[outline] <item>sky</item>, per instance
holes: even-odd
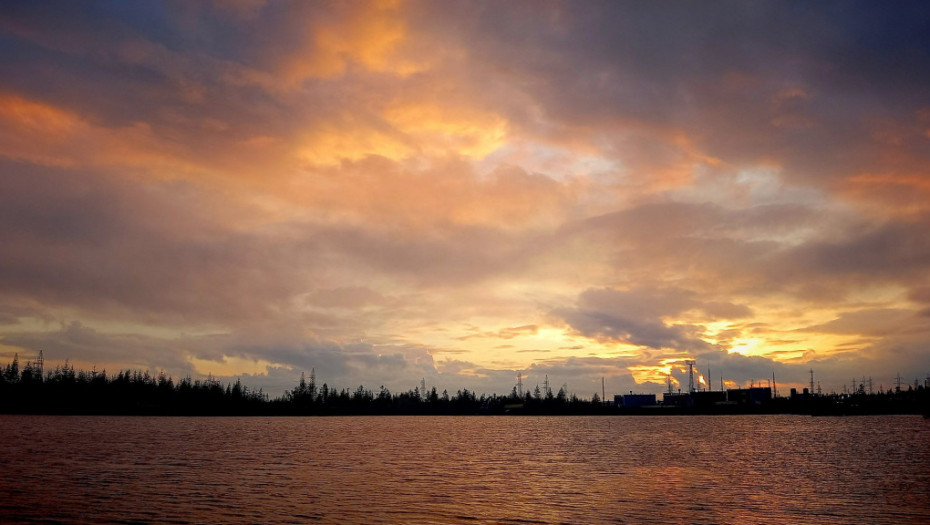
[[[764,384],[774,376],[781,392],[816,381],[828,393],[867,377],[887,390],[899,373],[907,385],[930,375],[930,9],[925,2],[555,2],[415,1],[279,2],[225,0],[213,2],[11,2],[0,9],[0,362],[44,356],[47,370],[68,363],[82,369],[163,371],[175,377],[235,379],[277,397],[305,374],[336,388],[412,389],[423,382],[440,390],[510,393],[520,373],[525,390],[548,384],[583,397],[606,394],[687,388],[687,361],[716,388]]]

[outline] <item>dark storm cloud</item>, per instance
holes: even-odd
[[[709,344],[700,338],[701,327],[680,324],[668,325],[663,321],[663,317],[675,317],[686,311],[699,310],[713,317],[720,315],[743,317],[751,315],[751,310],[744,306],[718,302],[702,303],[695,293],[685,290],[674,289],[658,290],[640,289],[625,291],[606,289],[590,289],[580,295],[577,308],[570,309],[566,308],[554,310],[553,314],[561,318],[579,333],[588,337],[620,341],[655,348],[670,348],[682,350],[710,348]]]

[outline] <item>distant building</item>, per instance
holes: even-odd
[[[631,408],[656,405],[657,403],[655,394],[634,394],[617,395],[615,397],[615,402],[617,406],[625,408]]]
[[[691,394],[694,406],[702,407],[711,406],[721,403],[727,402],[727,394],[723,391],[696,391]]]
[[[802,393],[799,393],[796,388],[790,388],[790,399],[794,401],[802,400],[806,400],[811,397],[811,393],[808,388],[803,388]]]
[[[765,403],[771,401],[772,397],[772,389],[769,387],[753,387],[749,388],[727,389],[727,402],[745,405],[752,405]]]
[[[689,393],[664,393],[663,404],[668,406],[689,407],[708,407],[727,402],[727,396],[726,392],[720,391],[697,391]]]
[[[693,406],[694,401],[690,394],[679,392],[670,392],[663,394],[663,405],[685,407]]]

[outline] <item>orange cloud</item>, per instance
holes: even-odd
[[[922,173],[864,173],[849,178],[845,181],[841,190],[842,195],[856,202],[864,204],[877,214],[883,216],[889,215],[902,217],[911,216],[918,217],[930,210],[930,177]]]
[[[70,110],[11,94],[2,94],[0,98],[0,155],[9,158],[44,165],[64,167],[132,167],[161,176],[179,176],[185,173],[202,172],[204,168],[183,158],[180,149],[158,140],[150,125],[142,121],[118,128],[109,128],[95,124]]]
[[[23,160],[45,165],[60,166],[74,166],[74,159],[60,151],[61,144],[65,144],[80,132],[86,131],[88,126],[74,113],[48,105],[32,101],[10,94],[1,94],[0,99],[0,127],[3,131],[0,141],[0,155],[17,160]]]
[[[396,105],[387,109],[384,114],[386,120],[402,133],[412,138],[420,151],[430,154],[440,154],[455,153],[477,158],[481,158],[491,153],[502,145],[507,129],[506,120],[499,115],[461,106],[451,106],[432,103],[413,103]]]
[[[461,155],[481,159],[503,145],[507,131],[507,121],[497,114],[468,107],[464,101],[461,105],[442,105],[434,103],[404,101],[394,103],[378,112],[377,120],[360,118],[352,113],[347,113],[337,122],[316,125],[301,136],[298,157],[312,164],[335,166],[346,160],[359,160],[369,156],[379,156],[394,160],[402,160],[417,156],[456,156]]]
[[[542,175],[528,173],[518,168],[501,168],[484,175],[477,174],[470,164],[461,159],[437,160],[421,159],[420,166],[415,163],[394,162],[384,158],[372,157],[337,167],[321,168],[295,181],[292,194],[284,197],[299,206],[319,211],[326,210],[331,216],[366,221],[373,220],[380,225],[401,225],[422,235],[422,228],[432,228],[443,225],[485,225],[503,229],[519,229],[531,226],[550,227],[559,224],[576,200],[576,188],[572,182],[562,183]]]
[[[375,0],[361,4],[337,4],[336,20],[329,19],[311,23],[307,30],[308,38],[300,52],[285,59],[280,70],[281,77],[287,85],[295,86],[307,78],[332,78],[343,74],[351,63],[357,63],[372,71],[393,73],[407,76],[423,67],[402,57],[398,48],[407,36],[407,28],[400,10],[401,2],[390,0]]]

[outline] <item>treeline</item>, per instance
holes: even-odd
[[[603,405],[596,393],[592,400],[583,400],[560,389],[557,395],[549,391],[544,394],[538,389],[519,396],[515,388],[508,396],[477,394],[467,389],[459,390],[452,394],[445,390],[440,393],[435,387],[423,392],[418,388],[395,394],[382,385],[377,393],[362,386],[352,391],[348,389],[337,390],[331,388],[325,383],[318,387],[314,381],[307,382],[302,376],[297,386],[282,397],[271,402],[280,413],[318,415],[363,414],[413,415],[538,414],[603,414],[612,413],[610,407]]]
[[[382,385],[376,392],[365,387],[336,389],[301,376],[296,386],[279,397],[271,398],[261,390],[253,390],[237,381],[225,384],[214,379],[192,380],[189,376],[176,381],[164,373],[153,375],[145,371],[122,370],[112,376],[103,371],[78,371],[67,363],[46,372],[39,363],[27,362],[23,368],[15,357],[13,362],[0,368],[0,413],[51,414],[224,416],[267,415],[477,415],[482,414],[571,415],[620,414],[636,415],[780,413],[822,415],[898,414],[930,414],[930,388],[922,386],[867,395],[863,389],[851,395],[798,393],[758,403],[699,403],[706,397],[695,393],[693,403],[683,406],[657,405],[638,407],[620,407],[602,403],[596,394],[589,400],[580,399],[561,388],[556,394],[549,390],[518,393],[516,387],[507,395],[479,395],[467,389],[454,392],[414,389],[394,394]]]
[[[610,413],[597,396],[590,400],[582,400],[561,390],[556,394],[537,391],[520,396],[515,390],[507,396],[477,394],[466,389],[451,393],[434,388],[422,393],[419,388],[393,394],[383,386],[376,392],[364,387],[336,389],[324,384],[318,387],[314,381],[307,382],[302,375],[296,387],[273,400],[261,390],[252,390],[239,382],[224,384],[213,379],[193,380],[188,377],[177,381],[163,373],[154,376],[148,372],[124,370],[110,376],[104,371],[77,371],[69,363],[46,372],[31,362],[20,368],[17,358],[0,370],[0,413],[50,414],[163,415],[465,415],[488,414],[599,414]]]
[[[789,406],[793,413],[801,413],[815,415],[859,415],[882,414],[922,414],[930,418],[930,387],[921,385],[909,386],[900,389],[866,393],[863,388],[851,394],[798,394],[788,398],[778,398],[774,406]]]
[[[0,413],[60,414],[193,415],[236,415],[259,414],[268,402],[267,397],[261,390],[254,391],[238,382],[224,385],[212,379],[202,380],[182,379],[176,382],[164,373],[154,376],[147,372],[125,370],[109,376],[105,371],[77,371],[67,363],[43,374],[41,368],[29,362],[21,370],[16,359],[0,372]]]

